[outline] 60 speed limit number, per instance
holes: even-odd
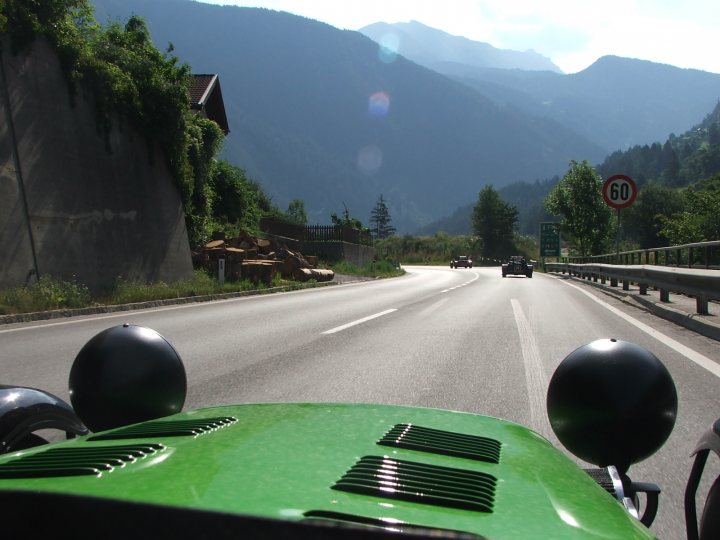
[[[604,201],[610,206],[617,209],[626,208],[633,204],[637,196],[637,187],[634,181],[629,177],[625,175],[615,175],[608,178],[603,184],[602,193]]]

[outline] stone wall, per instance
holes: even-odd
[[[8,42],[3,44],[1,58],[5,76],[0,79],[0,289],[32,282],[35,265],[41,274],[69,280],[74,278],[95,290],[110,287],[117,277],[145,281],[172,281],[192,276],[192,262],[180,197],[159,150],[150,151],[145,139],[127,122],[115,121],[108,141],[98,129],[93,100],[79,89],[73,96],[53,51],[43,41],[36,41],[32,49],[12,55]]]

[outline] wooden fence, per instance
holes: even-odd
[[[372,245],[372,236],[368,231],[364,231],[352,228],[335,225],[325,225],[303,226],[291,224],[272,218],[262,218],[260,226],[262,231],[274,235],[296,240],[308,242],[343,242],[361,245]]]
[[[357,229],[338,226],[332,226],[315,225],[315,226],[305,226],[302,240],[306,241],[325,242],[345,242],[355,244],[368,245],[372,245],[372,236],[368,233]]]

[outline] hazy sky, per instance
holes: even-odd
[[[356,30],[374,22],[406,22],[414,20],[449,33],[488,43],[498,48],[521,50],[532,49],[551,58],[564,72],[571,73],[583,70],[603,55],[616,55],[720,73],[720,57],[718,43],[720,20],[720,0],[391,0],[200,0],[209,3],[261,7],[289,12],[325,22],[339,28]]]

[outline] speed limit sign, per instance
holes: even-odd
[[[629,177],[625,175],[615,175],[608,178],[604,183],[602,189],[603,198],[607,205],[617,209],[627,208],[633,204],[637,196],[637,187],[634,181]]]

